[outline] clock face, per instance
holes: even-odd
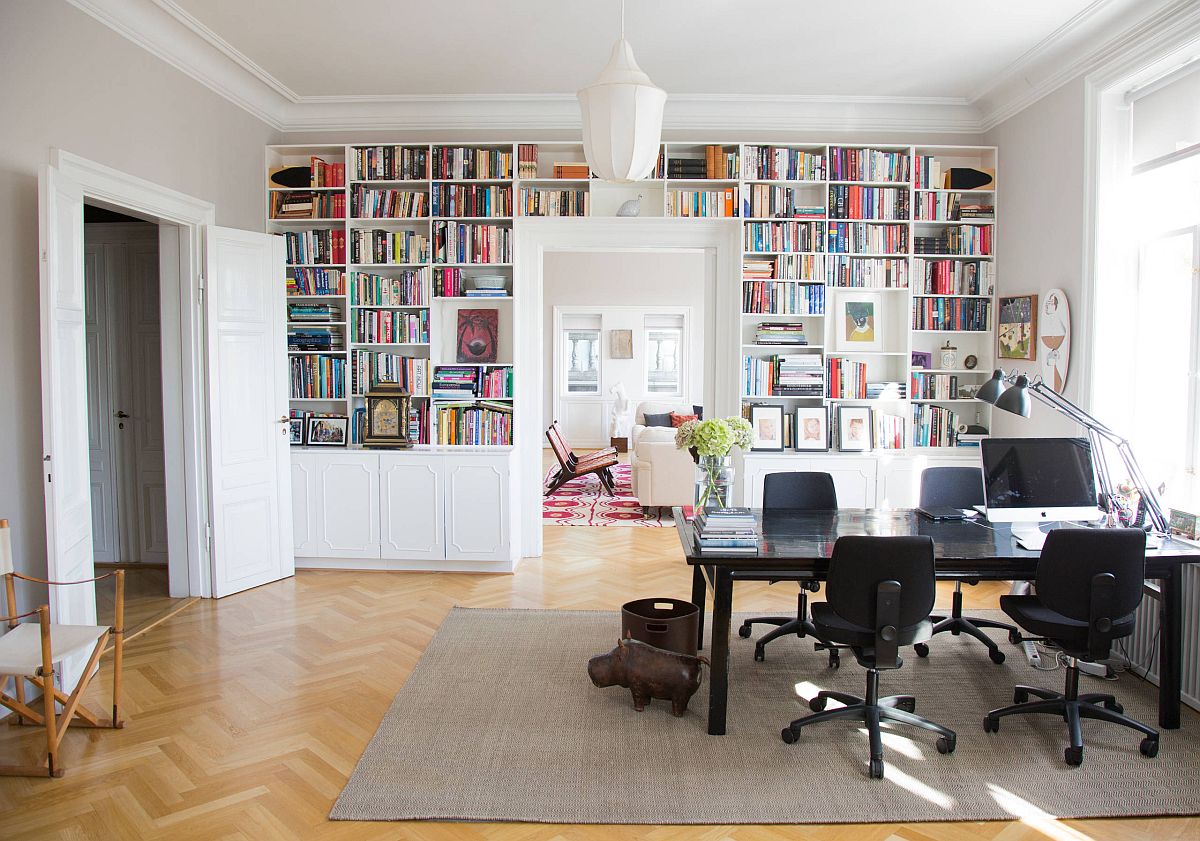
[[[371,431],[374,436],[398,437],[400,433],[399,407],[395,400],[377,400],[373,405]]]

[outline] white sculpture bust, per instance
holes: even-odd
[[[630,402],[627,396],[623,383],[618,382],[610,389],[610,393],[614,395],[610,426],[610,435],[615,438],[628,437],[631,430],[631,415]]]

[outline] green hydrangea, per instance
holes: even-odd
[[[745,451],[749,450],[753,443],[753,431],[750,422],[744,418],[740,417],[731,417],[727,419],[734,434],[736,446]]]

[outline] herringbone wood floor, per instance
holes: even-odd
[[[1195,819],[952,824],[767,827],[628,827],[486,824],[356,824],[327,822],[326,814],[391,701],[445,614],[455,604],[476,607],[613,609],[634,596],[688,594],[690,578],[681,561],[673,531],[629,528],[547,528],[544,558],[525,561],[514,576],[493,575],[302,572],[294,578],[222,600],[200,602],[144,634],[126,649],[126,730],[68,732],[64,744],[65,777],[59,780],[0,778],[0,839],[271,841],[278,839],[611,839],[819,839],[823,841],[981,841],[1187,839],[1200,838],[1200,822]],[[738,586],[735,609],[786,612],[794,607],[794,588],[747,584]],[[39,733],[21,728],[0,728],[0,748],[4,761],[36,761]],[[968,588],[969,606],[994,606],[1000,586]],[[859,773],[859,769],[823,769],[821,782],[836,797],[836,773]],[[102,709],[108,670],[90,697]],[[764,769],[764,796],[770,796],[769,776],[789,769]],[[795,773],[811,771],[810,761],[798,756]],[[1190,713],[1185,726],[1198,726]]]

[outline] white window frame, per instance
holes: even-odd
[[[643,386],[646,394],[652,398],[681,398],[687,391],[687,374],[690,361],[688,354],[689,347],[688,324],[689,320],[686,312],[658,313],[647,314],[643,320],[642,330],[644,347]],[[651,388],[651,333],[657,331],[673,331],[678,333],[676,363],[676,388],[672,391],[656,391]]]

